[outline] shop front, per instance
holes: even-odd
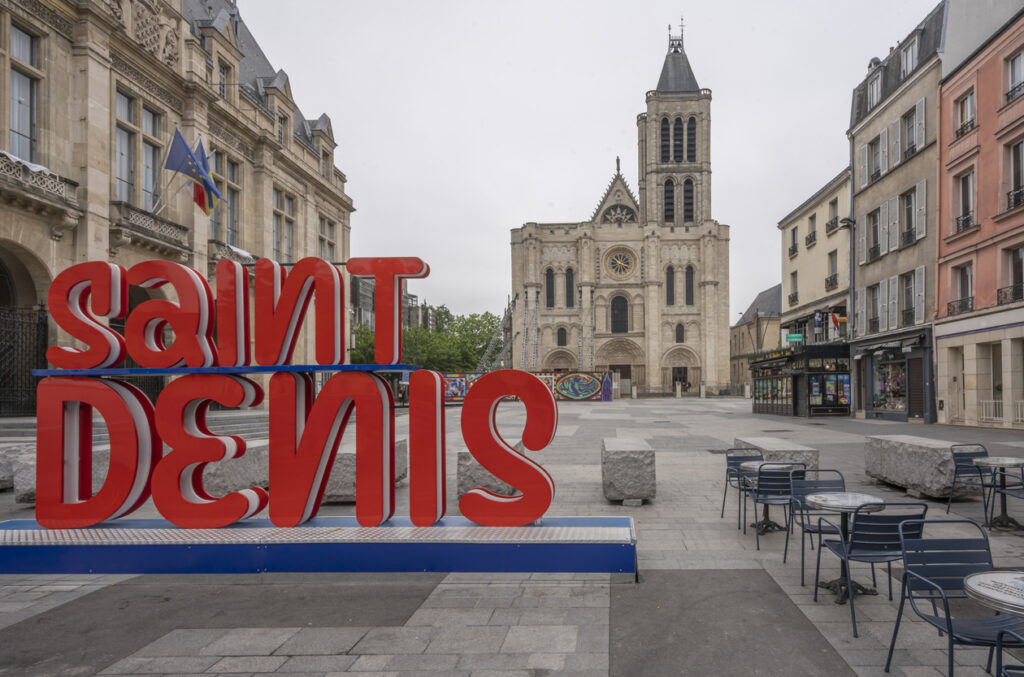
[[[930,328],[918,328],[912,332],[887,336],[881,341],[855,343],[850,347],[859,379],[857,409],[863,412],[865,417],[901,421],[916,420],[932,424],[936,420]]]
[[[850,365],[848,347],[844,344],[822,344],[783,349],[761,353],[751,359],[751,369],[754,388],[752,408],[754,413],[760,413],[808,417],[826,415],[849,415],[851,399]]]

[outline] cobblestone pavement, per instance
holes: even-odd
[[[881,674],[898,605],[899,571],[894,568],[894,601],[888,600],[884,566],[878,569],[878,595],[856,598],[859,638],[852,637],[849,610],[826,591],[813,601],[814,551],[807,551],[807,584],[801,587],[799,539],[791,540],[787,564],[782,562],[784,533],[764,535],[757,551],[752,529],[745,535],[736,528],[736,494],[729,492],[722,517],[724,451],[738,435],[772,435],[820,449],[820,465],[844,472],[848,488],[891,500],[907,498],[899,489],[874,483],[863,472],[865,434],[912,434],[955,442],[981,441],[993,455],[1024,456],[1019,432],[845,419],[802,419],[751,415],[749,400],[687,398],[594,403],[560,403],[559,432],[551,447],[535,455],[556,481],[556,497],[548,515],[632,515],[637,525],[640,584],[630,577],[586,574],[451,574],[417,579],[394,574],[366,579],[308,575],[301,578],[220,576],[194,581],[185,577],[64,575],[0,576],[0,674],[287,674],[466,675]],[[640,507],[625,507],[603,500],[599,462],[602,437],[644,438],[657,452],[657,499]],[[945,674],[946,642],[922,622],[904,617],[891,674],[913,676]],[[990,538],[997,567],[1024,566],[1024,537],[996,530]],[[453,453],[462,447],[457,408],[447,409],[450,514],[456,514]],[[956,649],[957,675],[983,675],[986,650]],[[526,415],[518,404],[501,405],[498,430],[515,441]],[[31,516],[6,493],[0,494],[0,519]],[[980,500],[955,501],[951,517],[981,518]],[[822,578],[838,576],[838,561],[827,552],[822,554]],[[945,504],[928,500],[929,517],[945,517]],[[324,514],[352,514],[354,506],[325,506]],[[854,577],[870,583],[870,569],[858,564]],[[398,514],[406,513],[407,498],[400,488]],[[1011,514],[1024,515],[1024,505],[1010,505]],[[396,427],[399,438],[407,427],[403,416]],[[151,507],[137,516],[153,516]]]

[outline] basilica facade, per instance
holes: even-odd
[[[532,371],[612,371],[624,394],[635,385],[639,394],[668,394],[678,385],[684,392],[698,392],[702,383],[711,394],[729,384],[729,227],[713,220],[711,207],[710,118],[711,91],[699,87],[683,48],[682,35],[671,37],[657,88],[646,93],[646,111],[637,116],[639,164],[638,190],[635,194],[617,168],[590,220],[574,223],[527,223],[511,232],[513,312],[511,366]]]

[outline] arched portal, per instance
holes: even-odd
[[[684,393],[698,393],[702,373],[700,359],[696,353],[689,347],[681,345],[676,345],[669,349],[663,356],[661,362],[662,376],[665,392],[674,392],[675,384],[679,383]]]
[[[558,349],[551,352],[544,358],[543,365],[543,371],[566,372],[577,370],[577,361],[576,356],[567,350],[563,349]]]
[[[0,416],[22,416],[35,414],[35,393],[37,379],[31,375],[32,369],[46,368],[45,352],[48,345],[48,317],[43,304],[49,285],[49,276],[44,265],[29,251],[12,243],[0,242]]]

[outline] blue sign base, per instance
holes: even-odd
[[[631,517],[547,517],[526,527],[481,527],[461,517],[446,518],[429,528],[414,527],[408,518],[395,518],[377,528],[361,528],[353,517],[318,517],[297,528],[277,528],[268,519],[253,519],[217,530],[185,530],[159,519],[121,519],[82,529],[45,530],[32,520],[0,521],[0,573],[104,573],[119,574],[313,572],[553,572],[636,573],[636,535]]]

